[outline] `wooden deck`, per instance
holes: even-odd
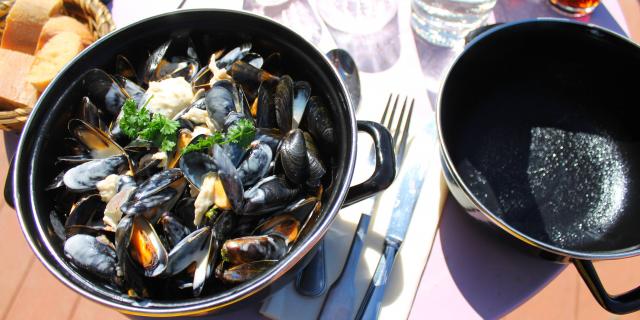
[[[3,199],[0,203],[0,251],[2,264],[0,268],[0,319],[76,319],[80,320],[101,319],[128,319],[124,315],[82,297],[66,287],[51,275],[34,256],[23,236],[13,209],[6,204]],[[618,316],[607,313],[599,307],[586,288],[573,267],[569,266],[563,273],[533,298],[505,317],[509,319],[640,319],[640,312],[624,316]],[[630,259],[598,263],[597,268],[608,289],[614,292],[621,292],[640,285],[640,257]],[[631,31],[631,35],[636,41],[640,41],[640,3],[636,0],[620,0]],[[0,135],[0,145],[5,146],[5,152],[0,152],[0,187],[4,183],[8,166],[8,161],[14,152],[17,136],[5,133]]]
[[[81,297],[52,276],[37,259],[29,247],[23,236],[14,210],[2,200],[0,206],[0,252],[2,261],[0,287],[0,319],[76,319],[80,320],[99,319],[128,319],[124,315]],[[0,181],[3,187],[8,167],[8,160],[13,154],[17,138],[14,134],[0,135],[0,143],[5,146],[6,152],[1,152],[0,159]]]

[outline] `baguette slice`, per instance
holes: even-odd
[[[46,87],[62,68],[78,54],[84,47],[82,40],[79,35],[71,32],[61,32],[50,39],[41,49],[36,55],[27,77],[27,80],[41,93]]]
[[[9,109],[33,107],[38,98],[38,94],[36,90],[27,80],[27,74],[34,60],[33,56],[20,52],[0,48],[0,74],[4,76],[0,76],[0,109]]]
[[[40,34],[38,41],[36,52],[40,50],[46,42],[50,40],[54,36],[62,32],[71,32],[79,35],[85,47],[91,44],[95,39],[88,27],[72,17],[65,16],[51,17],[44,25]]]
[[[19,51],[29,54],[34,54],[41,30],[44,25],[50,17],[59,13],[62,8],[62,0],[16,0],[14,4],[7,15],[5,28],[0,45],[2,48]]]

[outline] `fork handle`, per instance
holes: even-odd
[[[374,320],[378,318],[381,305],[384,295],[388,278],[390,276],[392,269],[399,247],[399,243],[385,241],[385,245],[384,252],[380,259],[375,271],[374,275],[365,294],[355,319]]]

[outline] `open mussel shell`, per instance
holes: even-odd
[[[81,76],[83,85],[91,100],[100,108],[105,111],[113,117],[117,116],[120,112],[122,106],[127,99],[130,98],[129,94],[116,82],[114,78],[102,70],[98,69],[91,69]]]
[[[105,203],[101,199],[99,195],[91,195],[81,199],[74,205],[65,222],[65,227],[68,227],[78,225],[88,225],[97,220],[101,220],[102,213],[105,207]],[[99,219],[95,218],[99,215]]]
[[[276,115],[276,111],[274,106],[273,93],[274,90],[269,86],[264,83],[263,82],[257,90],[255,117],[256,115],[256,128],[266,128],[270,129],[278,127]]]
[[[64,251],[65,255],[75,266],[88,272],[105,280],[112,281],[116,278],[116,253],[114,249],[108,245],[96,239],[96,237],[84,234],[77,234],[66,240],[64,246]]]
[[[260,54],[253,52],[249,52],[246,56],[242,58],[242,62],[243,61],[251,65],[256,68],[261,69],[263,64],[264,64],[264,59]]]
[[[255,140],[259,141],[259,142],[267,144],[271,150],[273,155],[275,155],[284,136],[280,132],[278,129],[261,128],[257,128],[256,131]]]
[[[189,82],[197,73],[200,68],[199,61],[193,42],[189,36],[185,34],[174,34],[171,39],[162,44],[151,53],[150,57],[146,61],[143,73],[143,82],[147,84],[152,81],[159,81],[169,78],[182,77]]]
[[[180,196],[180,192],[172,188],[167,188],[148,196],[138,199],[133,198],[126,202],[121,207],[121,211],[128,215],[143,215],[145,218],[155,222],[160,216],[164,212],[171,209]]]
[[[235,266],[223,271],[221,275],[222,281],[229,283],[240,283],[248,281],[256,277],[272,267],[277,264],[278,260],[262,260],[260,261],[255,261]]]
[[[116,230],[119,222],[122,217],[123,213],[121,209],[121,206],[128,201],[133,192],[135,188],[129,185],[121,188],[119,190],[109,201],[104,209],[103,222],[108,226],[114,230]],[[127,175],[122,177],[128,177]]]
[[[140,200],[155,194],[169,187],[169,186],[183,177],[183,172],[177,168],[165,170],[157,173],[138,186],[133,196],[133,200]]]
[[[80,119],[71,119],[68,123],[68,128],[71,133],[86,149],[90,151],[91,157],[94,159],[101,159],[119,155],[125,154],[125,150],[121,147],[104,132],[90,124]]]
[[[275,93],[273,98],[276,115],[277,125],[281,132],[288,132],[291,130],[293,121],[293,108],[294,86],[293,80],[287,74],[286,76],[281,77],[275,89]]]
[[[252,100],[256,97],[258,89],[261,84],[265,84],[270,86],[274,86],[278,82],[278,78],[261,69],[257,68],[249,63],[242,61],[236,61],[232,66],[230,72],[231,77],[243,88],[249,98]]]
[[[237,169],[238,174],[244,187],[253,185],[258,181],[267,175],[270,164],[273,158],[273,154],[270,147],[265,143],[258,141],[254,141],[251,145],[249,150],[244,157]]]
[[[248,42],[246,42],[237,47],[232,49],[220,58],[216,60],[216,68],[220,69],[226,68],[224,69],[230,68],[233,63],[244,58],[251,50],[252,44]]]
[[[162,215],[158,223],[162,226],[163,234],[167,240],[170,249],[172,248],[185,238],[190,234],[190,230],[179,219],[173,215],[165,211]]]
[[[225,241],[222,247],[221,252],[223,259],[233,265],[237,265],[249,262],[261,260],[279,260],[286,254],[287,250],[286,240],[282,237],[275,235],[261,235],[259,236],[248,236],[232,239]]]
[[[206,254],[207,254],[209,249],[208,244],[211,233],[211,228],[207,226],[194,231],[177,243],[169,253],[169,262],[165,274],[168,275],[174,275],[188,268],[192,263],[197,262]]]
[[[284,172],[288,180],[297,185],[300,185],[305,183],[309,177],[309,162],[306,144],[303,133],[300,129],[294,129],[287,134],[283,140],[276,157],[276,168],[280,167]]]
[[[95,236],[105,235],[112,237],[115,229],[105,226],[103,222],[103,214],[105,207],[105,203],[101,201],[100,196],[96,195],[92,195],[78,201],[69,214],[65,222],[64,231],[67,238],[77,234],[87,234]]]
[[[45,188],[46,191],[54,190],[64,186],[64,182],[63,180],[65,172],[63,171],[62,171],[55,177],[54,178]],[[82,161],[81,163],[85,162],[90,160],[85,160],[87,161]]]
[[[205,175],[210,172],[217,172],[217,167],[214,162],[213,158],[209,155],[201,152],[190,152],[181,156],[179,163],[179,166],[185,177],[193,187],[199,190],[201,189]]]
[[[133,260],[137,262],[139,266],[143,268],[145,276],[150,277],[154,277],[163,273],[167,267],[168,261],[168,255],[159,237],[150,223],[142,216],[139,215],[133,218],[133,227],[132,225],[129,247],[129,252]]]
[[[272,75],[279,76],[282,74],[283,66],[282,57],[280,53],[278,52],[274,52],[265,58],[262,67],[262,69],[272,74]]]
[[[278,176],[272,176],[263,179],[254,186],[245,192],[244,198],[245,198],[243,209],[237,213],[244,215],[253,215],[271,213],[283,209],[298,196],[300,189],[290,186],[288,182],[283,178]]]
[[[244,190],[242,183],[235,166],[224,150],[218,145],[213,145],[213,157],[214,163],[218,169],[217,174],[224,188],[224,191],[231,204],[233,209],[237,212],[242,206],[244,198],[243,190]]]
[[[94,127],[99,129],[104,132],[109,132],[108,124],[106,117],[102,111],[90,100],[90,98],[85,96],[82,100],[79,111],[80,119],[93,126]]]
[[[102,159],[98,159],[87,162],[74,167],[65,172],[63,180],[68,189],[74,192],[82,192],[94,190],[96,189],[96,184],[111,174],[118,174],[121,169],[128,166],[128,161],[125,155],[120,155]]]
[[[309,215],[314,209],[317,203],[321,201],[316,197],[310,196],[305,198],[304,198],[290,204],[284,209],[282,211],[287,214],[294,216],[297,220],[302,221],[306,221]]]
[[[283,214],[271,217],[256,228],[255,234],[266,235],[275,235],[280,237],[284,239],[286,246],[296,241],[299,234],[301,224],[299,220],[294,216],[290,214]]]
[[[206,93],[205,100],[208,114],[211,121],[219,130],[223,129],[226,118],[229,113],[233,111],[241,112],[241,103],[237,88],[233,82],[226,80],[219,80],[213,84],[212,88]]]
[[[137,73],[135,69],[131,63],[125,56],[118,54],[115,60],[115,74],[129,79],[130,80],[137,83],[139,82],[138,80]]]
[[[309,83],[305,81],[297,81],[294,85],[294,93],[292,105],[293,110],[292,119],[292,128],[294,129],[298,128],[303,116],[306,106],[311,94],[311,87]]]

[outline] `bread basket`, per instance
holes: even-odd
[[[104,4],[98,0],[63,0],[64,14],[72,17],[86,24],[97,40],[113,30],[115,26],[108,8]],[[20,131],[31,112],[31,108],[17,108],[7,111],[0,111],[0,129],[7,131]],[[15,0],[0,0],[0,38],[4,30],[5,19]]]

